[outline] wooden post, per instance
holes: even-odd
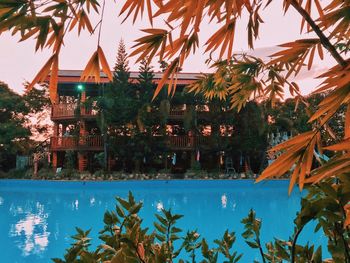
[[[87,155],[86,153],[78,152],[78,170],[81,172],[86,170],[87,166]]]
[[[36,178],[38,174],[38,165],[39,157],[37,153],[34,153],[33,156],[33,177]]]
[[[85,107],[86,109],[84,102],[85,104],[86,98],[86,91],[84,90],[81,94],[81,100],[80,100],[82,104],[82,106],[80,103],[80,113],[81,115],[85,115],[86,113]]]
[[[56,123],[54,123],[53,130],[53,135],[54,137],[58,136],[59,132],[59,125]]]
[[[55,171],[56,171],[58,164],[58,158],[57,154],[58,155],[56,151],[51,154],[53,154],[52,157],[52,166],[54,170]]]

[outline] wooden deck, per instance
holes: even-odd
[[[78,111],[78,107],[76,103],[61,103],[52,105],[51,119],[55,121],[56,120],[74,120],[78,118],[95,118],[98,112],[91,107],[87,106],[80,106],[80,112]],[[186,110],[170,110],[168,118],[171,120],[182,120],[185,115]],[[197,118],[202,119],[208,119],[211,114],[207,111],[197,111]]]
[[[78,150],[95,151],[102,151],[104,146],[103,144],[103,140],[102,136],[87,136],[81,137],[67,136],[65,137],[51,137],[50,142],[50,146],[51,150],[56,151]]]
[[[71,103],[73,104],[68,104],[59,103],[61,104],[56,104],[52,105],[52,109],[51,118],[53,120],[66,120],[75,119],[79,117],[82,118],[95,118],[97,114],[97,111],[92,109],[92,107],[86,106],[82,106],[80,107],[80,111],[79,113],[77,104]]]
[[[72,136],[60,137],[51,137],[50,146],[51,150],[54,151],[80,150],[83,151],[102,151],[104,147],[103,136],[94,136],[76,137]],[[172,150],[194,150],[206,145],[210,144],[210,136],[167,136],[167,146]],[[126,137],[122,137],[121,144],[125,141]]]

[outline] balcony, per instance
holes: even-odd
[[[95,151],[102,151],[103,149],[103,140],[102,136],[98,136],[92,135],[93,136],[76,137],[72,136],[60,137],[51,137],[50,142],[50,146],[51,150],[56,151],[78,150]]]
[[[99,136],[91,135],[92,136],[76,137],[72,136],[60,137],[51,137],[50,147],[52,151],[66,151],[70,150],[89,151],[102,151],[104,147],[103,137]],[[192,150],[213,145],[214,143],[211,136],[167,136],[167,147],[171,150]],[[122,137],[118,137],[118,144],[122,146],[127,143],[128,138],[130,137],[124,136]],[[228,137],[224,137],[227,139]]]
[[[184,110],[170,110],[168,118],[171,120],[183,120],[186,111]],[[209,120],[211,117],[211,115],[209,111],[196,111],[197,119]],[[218,117],[217,115],[216,117]]]
[[[170,149],[175,150],[189,150],[197,148],[203,143],[205,137],[193,136],[169,136],[168,139],[168,144]]]
[[[179,120],[180,118],[180,120],[184,118],[185,111],[183,110],[170,110],[169,114],[168,118],[169,116],[169,119]]]
[[[53,120],[73,120],[79,117],[82,118],[95,118],[97,114],[97,111],[93,109],[89,106],[81,106],[80,109],[80,113],[79,113],[77,104],[73,104],[65,103],[66,104],[60,103],[62,104],[56,104],[52,105],[52,109],[51,118]]]

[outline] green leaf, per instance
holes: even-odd
[[[167,229],[159,224],[155,222],[154,221],[154,225],[158,231],[165,235],[167,231]]]
[[[246,241],[248,240],[245,241],[250,247],[256,249],[254,248],[259,248],[259,246],[256,242]]]
[[[116,205],[116,210],[118,215],[123,218],[125,217],[125,214],[122,208],[118,205]]]
[[[160,222],[164,225],[166,226],[168,223],[166,219],[158,214],[155,214],[155,215]]]
[[[117,201],[127,210],[129,211],[129,210],[131,206],[129,202],[124,199],[120,198],[121,197],[116,197]]]

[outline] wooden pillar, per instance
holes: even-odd
[[[53,136],[56,136],[54,137],[58,136],[59,132],[59,125],[56,123],[54,123],[53,130]]]
[[[52,153],[52,166],[55,171],[56,171],[58,164],[58,154],[56,151]]]
[[[81,94],[81,101],[82,105],[80,105],[80,111],[81,115],[85,115],[86,113],[84,102],[86,101],[86,91],[84,90]]]
[[[88,158],[88,154],[85,152],[78,152],[78,170],[81,172],[87,170]],[[86,124],[84,120],[80,119],[79,136],[80,137],[79,140],[80,145],[84,145],[85,143],[86,142],[84,137],[86,136]],[[86,100],[86,93],[84,90],[81,94],[81,98],[80,100],[83,104]],[[85,109],[84,105],[80,105],[80,113],[83,114],[85,113]]]
[[[78,170],[81,172],[86,170],[87,168],[88,157],[87,153],[78,152]]]
[[[36,153],[34,153],[33,156],[33,176],[35,179],[38,175],[38,169],[39,155]]]
[[[84,90],[81,94],[81,102],[85,102],[86,100],[86,91]]]

